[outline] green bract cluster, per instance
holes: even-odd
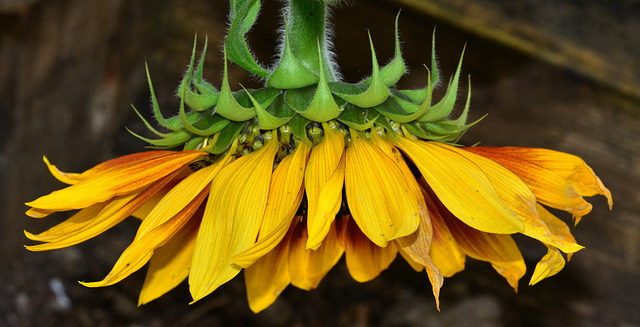
[[[149,78],[155,117],[159,124],[171,131],[166,133],[158,132],[145,120],[147,127],[161,138],[143,140],[158,148],[202,149],[217,154],[225,152],[242,132],[252,134],[251,140],[263,132],[277,129],[284,130],[302,140],[308,140],[308,130],[319,123],[335,121],[354,130],[362,131],[381,126],[392,136],[408,132],[421,139],[453,143],[473,124],[466,124],[469,105],[470,87],[464,111],[457,119],[449,119],[456,99],[462,61],[460,61],[443,97],[437,103],[433,103],[432,95],[439,78],[435,54],[435,41],[432,41],[431,69],[427,68],[427,87],[415,90],[398,90],[395,86],[406,70],[400,47],[397,17],[395,24],[395,53],[393,59],[380,69],[371,37],[372,75],[359,83],[338,82],[328,66],[324,30],[319,29],[319,35],[296,35],[296,42],[303,43],[295,49],[290,37],[291,27],[286,25],[281,56],[274,69],[266,69],[258,64],[248,48],[245,35],[255,22],[260,6],[259,0],[232,1],[230,17],[231,22],[224,50],[224,71],[220,90],[202,78],[206,43],[197,65],[195,64],[196,50],[195,41],[189,67],[179,87],[180,106],[179,115],[165,119],[161,113]],[[231,90],[228,78],[228,59],[266,81],[264,88]],[[302,52],[302,46],[310,44],[310,38],[316,41],[311,54],[307,46]],[[288,11],[292,21],[301,17],[291,17],[297,11],[292,6]]]

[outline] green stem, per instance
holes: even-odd
[[[293,54],[307,67],[315,73],[319,73],[320,67],[318,55],[321,52],[322,60],[322,64],[327,82],[331,82],[336,80],[336,76],[333,69],[328,48],[327,29],[327,6],[324,0],[289,0],[288,8],[289,8],[287,21],[288,27],[288,35]],[[320,47],[320,52],[318,52],[318,44]]]

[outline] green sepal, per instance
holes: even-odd
[[[164,137],[159,139],[150,139],[142,136],[132,131],[127,128],[127,131],[134,136],[139,139],[152,145],[150,148],[163,149],[167,149],[174,148],[188,141],[193,135],[185,131],[178,131],[168,134]]]
[[[234,121],[246,121],[256,116],[255,108],[249,107],[245,107],[239,104],[234,97],[229,85],[228,76],[227,52],[226,48],[223,50],[224,54],[224,66],[223,79],[221,87],[220,94],[216,108],[216,112],[227,119]]]
[[[395,22],[395,47],[394,56],[392,60],[383,67],[380,71],[380,75],[384,83],[388,87],[392,87],[396,85],[400,79],[406,72],[406,65],[402,56],[401,48],[400,43],[398,22],[399,20],[400,12],[398,12]],[[371,82],[371,76],[365,80],[366,84]]]
[[[401,92],[396,91],[392,93],[390,98],[382,104],[375,107],[378,111],[387,117],[399,123],[407,123],[415,120],[429,110],[431,101],[431,93],[429,92],[421,105],[418,105],[412,102],[410,98]],[[431,87],[430,78],[429,77],[427,89]]]
[[[249,89],[245,89],[241,84],[240,86],[244,89],[232,92],[233,96],[240,105],[244,107],[251,107],[253,109],[253,103],[247,92],[264,108],[268,107],[281,93],[282,95],[282,90],[271,88]]]
[[[384,128],[388,133],[387,135],[392,135],[395,140],[397,140],[397,134],[387,119],[384,115],[379,115],[375,122],[375,125],[378,125]]]
[[[337,118],[337,120],[350,127],[360,131],[365,130],[371,128],[379,116],[380,115],[377,111],[361,108],[347,102],[343,110],[342,114]]]
[[[240,133],[246,124],[246,122],[239,122],[231,121],[225,128],[220,131],[219,135],[214,145],[205,150],[214,154],[218,154],[222,153],[228,149],[229,147]]]
[[[308,139],[307,132],[307,126],[311,121],[299,115],[295,115],[289,122],[288,125],[291,126],[292,133],[298,138],[310,145],[312,145],[311,141]]]
[[[200,136],[198,137],[196,137],[192,138],[185,143],[184,142],[183,150],[196,150],[201,145],[204,140],[204,137]]]
[[[156,130],[140,113],[135,107],[134,105],[131,105],[134,111],[143,122],[144,124],[150,131],[158,136],[164,138],[171,134],[169,133],[162,133]]]
[[[318,82],[319,78],[318,76],[302,64],[293,54],[289,40],[287,24],[285,19],[285,42],[283,52],[277,67],[268,78],[266,86],[281,89],[295,89],[315,84]]]
[[[155,94],[150,75],[148,65],[145,61],[145,66],[148,83],[151,95],[152,100],[152,104],[154,111],[154,116],[157,122],[162,126],[168,129],[175,131],[179,130],[181,127],[178,122],[171,122],[164,118],[160,110],[158,102]]]
[[[203,72],[204,64],[208,41],[208,38],[205,37],[205,43],[199,59],[199,61],[193,74],[188,74],[189,80],[184,95],[184,102],[191,108],[198,111],[203,111],[215,106],[218,100],[219,94],[218,90],[212,85],[203,79]],[[193,84],[199,93],[194,92],[191,88],[189,84]]]
[[[419,124],[415,122],[411,122],[413,123],[408,123],[401,125],[403,126],[413,135],[422,139],[428,139],[429,137]]]
[[[200,119],[191,125],[190,124],[190,129],[185,128],[190,132],[197,135],[204,136],[210,136],[220,131],[228,125],[230,121],[217,114],[206,112],[202,114]]]
[[[225,46],[229,52],[229,59],[233,62],[237,64],[255,75],[265,78],[269,75],[269,71],[258,64],[249,49],[245,36],[254,24],[260,9],[260,1],[256,0],[232,0],[231,5],[229,19],[231,23],[228,30]]]
[[[285,96],[288,103],[299,115],[316,122],[325,122],[337,118],[340,114],[342,110],[337,104],[326,81],[321,55],[319,52],[319,61],[320,73],[319,80],[311,101],[309,103],[309,87],[287,91]]]
[[[291,120],[296,113],[288,106],[284,100],[284,95],[281,93],[276,97],[266,109],[245,89],[246,92],[256,109],[257,116],[260,129],[265,130],[273,130],[285,124],[290,120]]]
[[[456,100],[458,89],[459,79],[464,53],[464,49],[463,50],[459,62],[458,66],[454,75],[448,86],[445,94],[441,100],[436,104],[431,107],[422,117],[418,118],[418,121],[423,122],[430,122],[439,120],[444,118],[448,116],[452,111]]]
[[[368,85],[364,83],[350,84],[355,87],[347,87],[349,83],[333,83],[332,91],[339,97],[352,104],[362,108],[371,108],[384,102],[389,96],[389,91],[382,78],[379,67],[373,44],[369,33],[369,38],[372,56],[372,74],[370,78],[371,83],[368,86],[366,90],[361,91],[363,85]]]

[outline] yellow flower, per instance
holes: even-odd
[[[38,235],[26,233],[29,239],[44,243],[26,247],[33,251],[51,250],[76,244],[98,235],[132,214],[142,220],[135,238],[103,280],[83,284],[90,287],[113,285],[149,263],[149,267],[138,303],[144,304],[162,295],[187,278],[195,302],[235,277],[244,267],[249,305],[255,313],[268,307],[289,284],[307,290],[315,288],[344,253],[348,270],[356,281],[363,282],[373,279],[391,264],[398,252],[417,270],[426,269],[437,300],[443,276],[448,277],[464,269],[465,256],[489,262],[515,289],[526,268],[521,255],[510,234],[521,233],[544,243],[550,250],[536,267],[531,284],[556,273],[565,265],[560,251],[570,254],[581,249],[570,234],[568,226],[545,209],[541,204],[571,213],[578,219],[592,208],[582,197],[603,194],[611,201],[610,193],[582,160],[572,155],[543,149],[474,147],[463,148],[401,136],[396,140],[382,131],[350,132],[333,123],[323,125],[324,138],[314,146],[300,141],[294,149],[279,141],[276,130],[260,150],[242,156],[235,142],[227,153],[216,158],[205,151],[152,151],[126,156],[103,163],[81,174],[63,173],[47,162],[51,172],[61,181],[72,185],[28,203],[30,217],[43,217],[53,212],[81,209],[69,219]]]

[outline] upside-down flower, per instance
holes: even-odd
[[[161,133],[145,122],[160,139],[144,139],[157,149],[110,160],[80,174],[64,173],[44,159],[54,177],[71,186],[29,202],[28,215],[38,219],[60,211],[79,210],[71,217],[39,235],[26,232],[27,238],[43,243],[26,247],[32,252],[66,247],[88,240],[131,216],[142,219],[136,236],[103,280],[81,283],[92,288],[116,283],[148,264],[147,274],[138,303],[153,301],[187,279],[194,302],[200,300],[243,271],[250,308],[257,313],[269,306],[289,284],[307,290],[315,288],[344,254],[348,272],[361,283],[375,278],[400,254],[416,271],[426,270],[437,303],[443,277],[449,277],[464,269],[466,256],[488,262],[516,289],[527,267],[511,235],[519,233],[538,240],[549,249],[534,269],[530,285],[557,273],[566,265],[563,253],[570,255],[583,248],[576,243],[566,223],[549,212],[546,207],[567,211],[576,223],[592,209],[583,196],[604,195],[612,206],[611,195],[591,169],[577,156],[550,150],[531,148],[461,147],[455,143],[473,123],[466,123],[470,97],[458,118],[450,119],[456,98],[460,72],[459,64],[442,99],[433,104],[432,92],[439,79],[435,59],[431,64],[425,89],[400,91],[394,86],[405,72],[396,25],[395,57],[380,70],[372,45],[372,76],[357,84],[339,81],[332,62],[325,30],[326,4],[320,1],[291,0],[288,4],[280,58],[274,69],[259,66],[249,51],[244,36],[255,21],[260,4],[257,0],[232,2],[229,32],[225,45],[225,67],[220,90],[202,79],[203,59],[195,66],[195,44],[189,69],[179,88],[181,103],[177,117],[162,117],[150,82],[155,118],[169,132]],[[267,81],[263,89],[231,91],[227,73],[227,58]],[[182,151],[165,151],[180,146]]]

